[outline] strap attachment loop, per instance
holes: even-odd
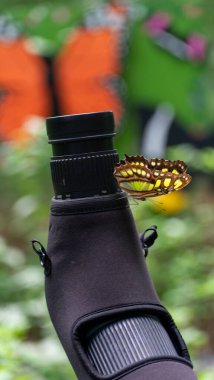
[[[142,244],[142,247],[144,251],[144,256],[147,257],[148,255],[148,248],[152,246],[157,238],[158,236],[157,230],[157,226],[155,225],[153,225],[145,230],[144,232],[140,234],[140,240]],[[151,233],[147,236],[146,236],[148,232],[150,232],[151,230]]]
[[[51,274],[51,260],[50,260],[44,247],[38,240],[34,239],[31,241],[34,252],[39,256],[41,266],[44,268],[44,273],[47,277],[48,276]]]

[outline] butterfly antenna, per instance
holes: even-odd
[[[139,205],[139,201],[134,198],[126,192],[126,193],[129,203],[130,206],[134,206]],[[125,197],[123,196],[125,195],[121,195],[121,197],[118,197],[117,200],[119,200]]]
[[[148,198],[147,197],[147,201],[151,202],[151,204],[156,206],[160,211],[164,212],[165,216],[167,214],[167,210],[160,206],[163,205],[163,202]]]
[[[130,206],[135,206],[139,205],[139,201],[138,200],[134,198],[129,195],[128,194],[128,198]]]

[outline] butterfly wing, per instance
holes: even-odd
[[[188,185],[191,181],[192,177],[188,174],[186,173],[182,173],[178,175],[176,175],[172,173],[172,181],[170,189],[170,191],[177,191],[182,189]]]
[[[151,193],[154,187],[154,182],[152,174],[150,169],[146,165],[148,161],[141,160],[142,164],[140,166],[140,161],[135,157],[130,157],[126,158],[126,160],[121,162],[115,169],[114,174],[118,182],[120,187],[135,198],[140,199],[144,199],[144,195]],[[153,196],[157,195],[155,191]]]
[[[179,160],[174,161],[156,158],[154,158],[149,161],[149,167],[152,171],[156,170],[160,170],[164,172],[171,172],[175,174],[184,173],[187,171],[187,166],[183,161]]]
[[[163,194],[166,193],[181,189],[188,185],[190,182],[192,177],[189,174],[185,173],[176,174],[171,172],[164,172],[160,170],[160,171],[155,170],[154,174],[155,180],[155,186],[153,187],[160,189]]]
[[[125,160],[119,161],[121,162],[117,164],[115,168],[114,175],[115,175],[117,179],[124,178],[129,180],[132,179],[138,180],[140,179],[144,179],[147,181],[151,181],[152,173],[150,169],[148,167],[148,160],[147,160],[142,156],[143,157],[139,156],[132,157],[126,156]]]
[[[160,175],[154,180],[153,178],[151,182],[147,181],[146,183],[145,180],[132,180],[125,183],[121,182],[120,186],[126,191],[133,197],[137,199],[142,199],[159,196],[170,193],[171,192],[180,190],[187,186],[191,181],[191,177],[188,173],[184,173],[177,175],[169,172],[167,173],[160,172]]]
[[[191,180],[191,176],[186,173],[187,167],[185,163],[179,160],[175,161],[171,161],[162,159],[153,159],[149,161],[142,156],[126,156],[124,160],[119,163],[116,167],[114,173],[120,187],[133,197],[137,199],[145,200],[146,198],[159,196],[175,191],[180,190],[189,184]]]
[[[129,163],[133,166],[140,167],[147,167],[148,169],[149,165],[149,161],[143,156],[138,155],[134,156],[131,156],[125,155],[125,162]]]

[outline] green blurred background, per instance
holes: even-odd
[[[139,232],[154,224],[158,226],[159,236],[147,260],[155,285],[162,302],[171,312],[187,343],[200,380],[212,380],[214,376],[214,238],[213,230],[214,220],[213,206],[214,202],[213,186],[214,178],[213,103],[214,98],[213,85],[214,49],[213,24],[214,4],[210,1],[152,0],[121,2],[129,7],[129,16],[122,48],[121,69],[116,71],[116,86],[123,109],[119,116],[118,131],[115,144],[121,156],[139,153],[143,127],[139,122],[139,110],[156,107],[163,102],[172,105],[180,129],[189,135],[188,143],[176,144],[176,140],[165,149],[166,158],[185,160],[194,179],[187,190],[163,197],[160,201],[146,201],[136,205],[130,201]],[[51,79],[47,78],[51,106],[49,111],[32,115],[27,124],[28,138],[21,138],[19,132],[23,126],[18,126],[13,137],[8,136],[13,127],[5,127],[0,148],[0,209],[0,374],[1,380],[55,380],[76,379],[74,374],[55,334],[48,315],[44,297],[43,272],[36,257],[32,253],[30,239],[37,238],[46,246],[48,229],[50,200],[53,194],[49,165],[51,150],[47,143],[44,117],[59,113],[59,104],[56,108],[57,91],[53,89],[54,63],[69,35],[92,13],[107,2],[93,1],[12,1],[8,2],[2,0],[0,4],[0,37],[5,34],[3,19],[22,33],[51,70]],[[207,41],[208,47],[205,57],[201,62],[177,58],[169,52],[159,47],[151,36],[142,31],[143,24],[153,13],[162,11],[171,15],[170,31],[184,41],[190,33],[202,34]],[[6,93],[3,72],[0,77],[1,101]],[[16,115],[11,102],[10,115],[12,123],[16,124]],[[3,100],[0,104],[0,122],[5,104]],[[203,142],[200,146],[194,142],[202,137]],[[28,74],[23,68],[23,83]],[[14,55],[14,64],[18,63]]]

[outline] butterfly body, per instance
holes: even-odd
[[[175,161],[166,160],[157,158],[149,160],[142,156],[132,156],[130,157],[126,155],[125,160],[122,160],[115,168],[114,175],[116,178],[121,189],[125,190],[129,194],[134,198],[141,200],[145,200],[150,197],[154,197],[167,194],[174,191],[180,190],[190,183],[192,177],[187,172],[187,166],[184,162],[179,160]]]

